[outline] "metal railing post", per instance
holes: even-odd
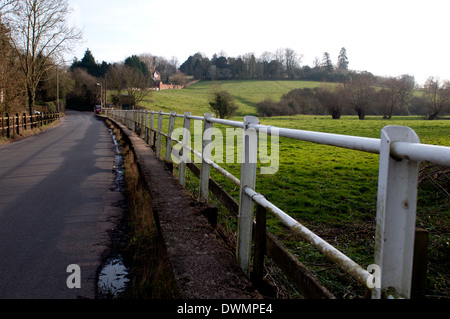
[[[144,134],[144,138],[146,143],[149,144],[149,135],[148,118],[148,111],[145,111],[144,122],[144,129],[145,133]]]
[[[141,111],[139,110],[135,110],[135,132],[140,138],[141,124]]]
[[[155,134],[153,130],[154,130],[154,114],[152,110],[150,113],[150,114],[149,137],[149,143],[150,147],[153,147],[154,145],[154,138]]]
[[[145,113],[143,112],[145,111],[139,110],[139,136],[144,139],[145,137],[145,136],[144,117]]]
[[[375,248],[375,264],[379,266],[380,271],[379,278],[380,282],[372,291],[372,298],[381,299],[388,288],[394,288],[397,294],[405,298],[410,298],[411,290],[416,214],[418,175],[418,162],[405,159],[400,159],[393,157],[391,151],[395,142],[403,142],[420,143],[419,138],[413,130],[407,127],[395,126],[386,126],[381,132],[380,163],[379,172],[376,225]]]
[[[166,147],[165,160],[169,162],[171,161],[172,147],[172,134],[174,129],[175,121],[175,117],[176,113],[175,112],[171,112],[170,114],[168,132],[166,142]]]
[[[158,120],[157,133],[156,152],[157,157],[159,158],[161,154],[161,146],[162,134],[163,116],[162,111],[159,111],[158,116]]]
[[[240,190],[238,222],[237,247],[237,260],[240,266],[246,275],[250,278],[250,266],[251,252],[252,236],[253,218],[254,204],[252,199],[245,192],[245,188],[255,189],[256,179],[258,141],[258,137],[256,129],[247,127],[251,124],[259,124],[259,120],[255,117],[251,116],[246,116],[244,119],[244,126],[242,148],[242,162],[241,167]]]
[[[180,151],[181,151],[181,160],[179,166],[179,181],[182,186],[185,186],[186,178],[186,166],[187,160],[191,158],[191,153],[186,147],[186,146],[190,146],[191,142],[190,127],[190,121],[189,116],[192,114],[189,112],[185,112],[184,115],[183,132],[183,136],[182,143]]]
[[[204,125],[202,137],[202,159],[200,176],[199,195],[199,200],[204,202],[208,202],[209,196],[209,186],[210,166],[205,160],[205,158],[210,159],[211,155],[211,152],[212,134],[213,123],[206,120],[215,116],[209,113],[204,113]]]

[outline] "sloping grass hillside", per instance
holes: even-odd
[[[210,112],[208,102],[208,96],[214,86],[220,85],[221,88],[228,91],[234,98],[239,108],[236,114],[237,118],[247,115],[257,115],[256,108],[256,104],[268,97],[276,101],[280,99],[282,95],[288,93],[290,90],[298,88],[313,88],[319,86],[321,82],[293,81],[220,81],[216,82],[206,81],[202,81],[182,90],[166,90],[153,92],[141,105],[154,111],[174,111],[182,114],[188,111],[195,115],[201,115]]]

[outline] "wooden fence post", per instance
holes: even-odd
[[[413,270],[412,277],[411,298],[416,299],[423,299],[425,294],[428,263],[428,244],[429,240],[428,235],[428,231],[424,229],[420,228],[416,228],[415,232],[414,249]]]
[[[397,159],[392,156],[391,149],[395,142],[421,143],[414,131],[408,127],[394,126],[387,126],[381,130],[380,158],[378,188],[375,245],[375,264],[379,266],[380,272],[380,283],[372,291],[372,297],[376,299],[383,298],[384,292],[389,288],[394,288],[398,295],[410,299],[413,262],[417,196],[418,174],[418,162],[405,159]]]
[[[238,222],[237,247],[237,260],[246,275],[250,278],[250,268],[251,250],[252,238],[253,216],[254,204],[252,198],[245,194],[245,188],[248,187],[254,190],[255,189],[256,179],[258,140],[256,129],[249,127],[249,124],[259,124],[259,120],[255,117],[251,116],[246,116],[244,119],[244,125],[242,149],[242,162],[241,167],[240,190]]]
[[[255,240],[255,247],[253,267],[253,279],[257,284],[263,280],[264,272],[264,260],[266,252],[266,209],[260,205],[257,205],[256,212]]]
[[[14,130],[15,131],[15,135],[19,135],[20,133],[20,125],[19,120],[20,120],[18,112],[17,114],[16,112],[14,121],[15,125]]]
[[[10,118],[8,112],[6,115],[6,137],[9,138],[10,138],[11,134],[10,136]]]
[[[189,112],[185,112],[184,114],[183,131],[183,136],[182,143],[180,151],[181,151],[181,160],[179,166],[179,181],[182,186],[185,186],[186,172],[186,163],[191,161],[188,160],[191,158],[191,152],[185,147],[191,145],[190,125],[190,121],[189,116],[192,114]]]
[[[209,186],[210,166],[205,160],[205,158],[210,159],[211,157],[211,149],[210,145],[212,142],[212,133],[213,123],[206,120],[209,118],[214,117],[214,115],[209,113],[204,113],[204,127],[202,137],[203,135],[202,142],[202,159],[200,176],[199,195],[199,200],[203,202],[208,202],[209,196]]]

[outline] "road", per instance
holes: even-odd
[[[14,143],[0,146],[0,299],[52,299],[95,298],[96,276],[108,238],[107,230],[113,226],[118,213],[113,206],[120,196],[111,190],[114,182],[113,166],[114,162],[112,139],[106,126],[91,113],[68,112],[67,116],[62,119],[60,124],[36,136],[30,137]],[[77,274],[81,274],[80,279],[81,288],[68,288],[67,281],[70,275],[70,283],[77,283]],[[80,272],[68,272],[67,267],[73,264],[79,265]]]

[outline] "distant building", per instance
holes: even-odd
[[[155,70],[153,73],[153,80],[156,84],[156,82],[160,82],[161,80],[161,74],[157,71]]]
[[[113,103],[115,108],[125,110],[130,110],[135,108],[135,104],[136,104],[135,100],[135,96],[131,95],[119,94],[121,95],[113,95],[112,98]]]

